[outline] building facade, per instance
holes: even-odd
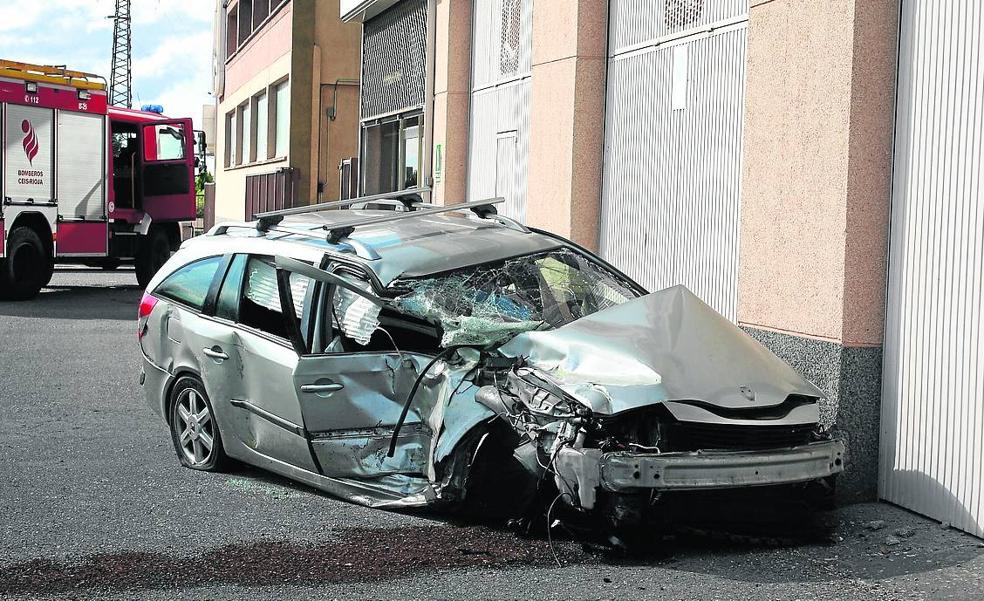
[[[982,11],[975,0],[840,0],[820,3],[801,0],[341,0],[333,14],[315,10],[316,29],[352,35],[352,70],[337,75],[361,82],[352,104],[350,166],[356,174],[345,194],[417,190],[440,205],[501,195],[506,214],[591,247],[651,290],[682,283],[817,384],[827,394],[821,418],[847,437],[850,457],[838,491],[843,501],[885,498],[984,535],[984,408],[976,391],[979,362],[981,227],[978,136],[984,77],[976,58],[982,34]],[[257,147],[254,138],[243,151],[237,128],[239,110],[257,110],[245,100],[266,88],[269,108],[285,75],[292,77],[290,123],[320,130],[311,102],[296,100],[298,49],[263,52],[269,66],[247,87],[233,56],[226,62],[228,83],[218,116],[226,115],[227,171],[256,168],[235,161]],[[308,168],[308,191],[327,178],[295,138],[286,143],[289,164]],[[268,161],[279,156],[272,132],[266,139]]]
[[[357,124],[359,96],[358,89],[361,28],[338,20],[338,0],[218,0],[216,11],[215,61],[216,133],[215,147],[216,219],[243,219],[253,209],[311,203],[324,196],[336,197],[340,182],[339,163],[358,152]]]

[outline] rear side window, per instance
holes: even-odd
[[[203,307],[211,285],[216,273],[224,260],[222,256],[215,256],[195,261],[179,269],[166,278],[153,292],[157,295],[182,303],[200,311]]]

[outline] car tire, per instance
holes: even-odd
[[[222,471],[229,460],[222,447],[222,439],[212,406],[208,398],[202,383],[194,377],[184,376],[179,379],[172,389],[169,407],[168,422],[175,450],[181,464],[188,468],[203,471]]]
[[[170,242],[165,232],[161,229],[151,228],[150,232],[141,240],[135,260],[135,269],[137,281],[141,288],[146,288],[153,277],[169,258],[171,253]]]
[[[53,264],[38,234],[32,228],[20,226],[11,231],[7,244],[7,258],[0,263],[0,295],[9,300],[27,300],[35,297],[50,280],[53,272]]]

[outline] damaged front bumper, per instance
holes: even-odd
[[[593,509],[599,488],[614,493],[628,493],[646,490],[663,491],[722,489],[800,483],[821,479],[843,471],[845,446],[841,440],[831,440],[787,448],[750,451],[712,451],[653,453],[603,452],[597,449],[579,449],[565,448],[559,451],[554,463],[558,488],[572,500],[576,499],[582,509]]]

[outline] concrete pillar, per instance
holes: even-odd
[[[843,0],[820,3],[805,0],[751,0],[750,6],[738,315],[740,325],[816,383],[831,399],[821,410],[826,423],[836,423],[849,439],[848,469],[840,481],[843,500],[871,499],[876,495],[882,340],[891,177],[898,14],[898,0]]]
[[[469,145],[469,119],[471,66],[472,0],[436,0],[435,39],[435,71],[433,113],[433,144],[431,150],[431,175],[434,179],[433,183],[432,202],[440,204],[465,202],[467,192],[467,161]]]
[[[604,121],[607,33],[607,3],[596,0],[535,0],[533,8],[532,102],[528,180],[527,223],[566,236],[591,249],[598,247],[598,229],[604,154]]]

